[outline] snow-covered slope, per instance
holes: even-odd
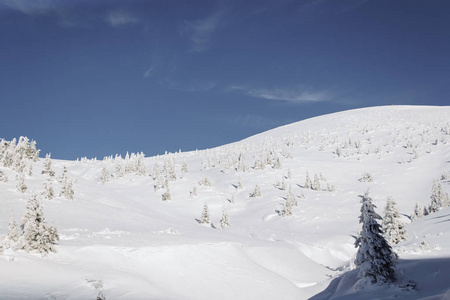
[[[341,297],[354,299],[395,296],[410,299],[449,294],[450,246],[450,207],[412,222],[409,218],[416,204],[429,205],[433,180],[437,179],[447,193],[450,188],[450,107],[389,106],[360,109],[327,115],[284,126],[229,145],[201,151],[169,154],[144,159],[146,176],[132,172],[118,177],[118,168],[134,163],[134,159],[116,159],[67,161],[53,160],[52,168],[58,177],[67,167],[69,179],[74,180],[74,201],[59,196],[51,200],[41,197],[47,222],[56,226],[61,236],[56,252],[44,257],[36,253],[5,249],[0,256],[0,299],[95,299],[100,292],[108,299],[296,299]],[[388,196],[393,196],[408,230],[408,240],[393,247],[399,254],[400,281],[405,284],[410,280],[417,282],[417,289],[411,291],[397,286],[358,290],[352,288],[358,270],[351,271],[351,262],[356,250],[353,245],[358,229],[358,217],[360,213],[360,195],[369,189],[381,215]],[[14,211],[17,223],[24,213],[31,194],[41,195],[48,175],[42,174],[44,158],[33,164],[32,175],[25,175],[26,192],[18,193],[15,180],[16,171],[5,167],[0,168],[8,178],[8,182],[0,182],[0,234],[7,235],[10,210]],[[292,216],[280,216],[290,189],[298,203],[292,210]],[[305,189],[306,173],[313,181],[316,174],[320,184],[320,190]],[[198,224],[205,202],[208,206],[212,224]],[[168,181],[171,200],[163,201],[165,178],[170,179],[172,166],[177,177]],[[219,225],[223,208],[227,211],[232,226],[221,229]],[[104,168],[114,176],[103,184],[99,179]],[[57,196],[62,186],[53,178],[52,184]],[[257,184],[261,189],[261,197],[251,197]],[[366,172],[374,179],[365,182],[362,178]],[[206,178],[212,185],[198,184]],[[195,186],[198,195],[191,195]],[[188,170],[181,171],[185,162]]]

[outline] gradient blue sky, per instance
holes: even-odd
[[[148,157],[170,151],[204,149],[236,141],[272,128],[322,114],[361,107],[396,104],[431,105],[450,105],[450,5],[448,1],[380,0],[255,1],[125,0],[0,0],[0,136],[8,140],[24,135],[37,141],[42,154],[51,152],[53,158],[72,159],[84,156],[101,158],[111,154],[143,151]]]

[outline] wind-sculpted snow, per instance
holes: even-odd
[[[30,157],[15,156],[17,145],[3,140],[0,149],[0,230],[3,252],[0,257],[0,299],[168,299],[338,299],[360,299],[393,297],[411,299],[449,294],[448,269],[450,258],[450,209],[444,195],[450,192],[450,107],[389,106],[360,109],[322,116],[274,129],[238,142],[211,149],[166,154],[144,158],[142,153],[96,159],[83,158],[76,161],[51,160],[50,168],[43,155],[35,162],[35,144],[21,138],[21,150],[30,145]],[[359,230],[360,196],[368,190],[377,207],[377,213],[381,215],[389,195],[396,202],[401,221],[406,223],[407,239],[392,247],[399,255],[399,281],[392,286],[358,286],[353,261],[355,253],[354,242]],[[43,257],[40,253],[21,250],[20,242],[9,241],[8,234],[11,209],[18,224],[25,213],[27,202],[34,193],[40,198],[46,223],[57,228],[60,237],[55,252]],[[429,207],[434,186],[439,186],[444,200],[435,202],[440,208],[435,212],[411,222],[410,218],[415,206]],[[64,191],[64,182],[72,182],[73,200]],[[25,189],[19,189],[15,177],[23,173]],[[210,219],[200,223],[205,205]],[[49,197],[48,186],[53,188],[53,198]]]

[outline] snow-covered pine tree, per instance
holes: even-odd
[[[184,161],[182,165],[181,171],[183,172],[181,173],[187,173],[188,171],[188,167],[185,161]]]
[[[16,187],[18,191],[18,192],[23,193],[27,190],[27,186],[25,184],[24,178],[24,174],[22,173],[18,173],[16,176]]]
[[[389,196],[387,200],[384,212],[384,216],[382,224],[382,228],[384,233],[384,236],[390,245],[394,245],[407,239],[407,233],[405,228],[404,223],[399,220],[399,215],[398,211],[396,207],[396,202]]]
[[[195,185],[192,190],[191,192],[190,190],[190,197],[198,196],[197,195],[197,189]]]
[[[145,160],[145,156],[143,152],[141,152],[138,157],[136,161],[136,171],[138,175],[143,175],[144,177],[147,173],[146,172],[145,163],[144,165]]]
[[[111,178],[111,174],[108,169],[107,167],[103,167],[101,173],[100,177],[100,181],[104,184],[110,180]]]
[[[289,189],[288,195],[286,199],[287,199],[286,201],[290,203],[292,207],[293,206],[297,206],[298,204],[294,194],[292,191],[291,185],[290,184]]]
[[[23,232],[22,239],[22,248],[27,252],[36,251],[44,255],[50,252],[57,252],[54,246],[59,240],[59,236],[56,227],[47,225],[43,213],[42,207],[36,195],[31,195],[28,201],[26,212],[22,218],[20,226]]]
[[[227,213],[225,206],[223,206],[222,215],[220,222],[220,228],[223,229],[226,227],[231,226],[228,214]]]
[[[316,173],[314,176],[314,182],[312,186],[312,189],[318,191],[320,191],[321,190],[319,178]]]
[[[55,174],[53,170],[52,171],[52,167],[51,154],[49,153],[48,155],[47,153],[43,164],[44,166],[44,170],[43,168],[42,174],[49,174],[50,176],[54,176]]]
[[[166,190],[162,195],[162,200],[165,201],[171,200],[171,195],[168,183],[167,182]]]
[[[213,185],[211,181],[210,181],[208,177],[205,176],[199,183],[199,185],[207,186],[211,186]]]
[[[358,275],[358,278],[362,279],[364,278],[369,279],[373,283],[390,283],[396,281],[395,263],[396,265],[396,256],[391,247],[382,234],[381,225],[376,221],[382,219],[375,211],[376,206],[373,204],[373,200],[368,196],[368,190],[365,194],[360,196],[362,199],[361,214],[358,221],[362,224],[360,235],[355,241],[355,245],[358,249],[355,261],[356,266],[360,268]]]
[[[309,189],[313,188],[312,187],[312,184],[310,179],[308,171],[306,173],[306,178],[304,186],[304,188]]]
[[[62,187],[60,195],[69,200],[74,200],[74,196],[73,183],[71,179],[67,178],[66,178],[65,182],[62,183]]]
[[[203,207],[203,211],[199,221],[200,224],[209,224],[210,222],[210,217],[207,203],[205,203]]]
[[[44,190],[42,193],[43,197],[49,200],[53,199],[54,197],[54,191],[52,186],[51,177],[49,176],[44,183]]]
[[[235,204],[235,197],[234,192],[231,197],[230,202],[231,204]]]
[[[11,210],[10,214],[10,218],[8,232],[7,241],[8,239],[8,247],[10,247],[14,249],[15,250],[19,241],[19,235],[17,223],[16,223],[13,210]]]
[[[423,217],[423,210],[422,206],[421,206],[417,203],[416,202],[414,209],[414,210],[411,216],[411,220],[414,221],[422,217]]]
[[[278,211],[279,216],[285,217],[293,215],[292,214],[292,206],[291,202],[287,199],[286,200],[282,210]]]
[[[8,180],[8,179],[5,173],[1,170],[0,171],[0,182],[7,182]]]
[[[433,184],[432,194],[430,198],[431,199],[431,203],[429,209],[429,213],[433,213],[438,211],[444,207],[448,206],[448,201],[447,196],[443,191],[442,186],[439,182],[435,180]]]
[[[250,194],[250,197],[261,197],[261,193],[260,188],[258,184],[256,184],[255,188],[253,193]]]
[[[242,188],[243,190],[242,180],[241,182],[241,177],[238,178],[237,189],[241,190]]]

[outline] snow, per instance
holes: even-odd
[[[66,166],[68,176],[74,183],[74,201],[59,196],[61,185],[54,179],[52,184],[56,196],[53,200],[41,199],[47,175],[42,174],[44,158],[33,164],[33,176],[25,175],[26,193],[16,191],[15,171],[1,166],[9,182],[0,182],[0,234],[7,235],[10,210],[14,211],[17,223],[25,212],[27,202],[32,192],[40,195],[47,224],[58,227],[60,239],[56,252],[44,257],[37,253],[5,249],[0,256],[0,299],[95,299],[100,292],[108,299],[337,299],[387,298],[410,299],[450,299],[450,207],[411,222],[409,218],[416,204],[429,205],[434,179],[439,180],[445,192],[450,193],[450,179],[440,180],[443,174],[450,174],[450,107],[406,106],[388,106],[359,109],[321,116],[274,129],[238,142],[207,150],[173,153],[145,158],[146,176],[131,174],[102,183],[99,179],[104,167],[114,174],[115,160],[82,159],[77,161],[51,160],[57,178]],[[401,275],[398,284],[390,286],[366,286],[363,290],[355,287],[357,270],[351,270],[356,250],[353,245],[359,227],[360,197],[368,188],[381,216],[388,196],[394,199],[407,229],[408,239],[393,248],[399,255],[398,268]],[[162,172],[165,161],[174,159],[177,180],[169,182],[171,200],[162,201],[163,188],[155,191],[152,169],[156,162]],[[299,205],[292,208],[293,216],[279,217],[289,192],[290,185]],[[311,179],[322,174],[321,191],[303,188],[307,170]],[[273,163],[280,159],[281,168],[267,164],[263,169],[254,169],[255,161],[268,158]],[[208,206],[212,224],[198,224],[205,202]],[[232,225],[221,230],[220,219],[224,205]],[[260,188],[261,197],[250,197],[257,184]],[[370,174],[374,181],[359,181],[366,173]],[[286,190],[274,186],[284,178]],[[417,282],[416,290],[407,286],[409,280]],[[198,184],[207,177],[212,186]],[[240,155],[246,170],[235,170],[243,167],[238,162]],[[325,190],[327,183],[335,187],[334,191]],[[185,161],[189,172],[180,172]],[[195,185],[198,196],[189,196]],[[239,180],[244,188],[238,190]],[[289,169],[293,178],[287,178]],[[233,195],[235,204],[230,203]]]

